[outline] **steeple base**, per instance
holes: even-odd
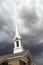
[[[12,53],[18,53],[23,52],[24,49],[21,47],[17,47],[19,48],[14,48],[14,52]]]

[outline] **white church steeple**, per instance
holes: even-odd
[[[15,36],[13,40],[14,42],[14,52],[12,53],[18,53],[23,51],[22,42],[21,43],[22,39],[19,33],[18,28],[16,23],[16,25]]]

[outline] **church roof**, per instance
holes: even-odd
[[[5,61],[8,60],[21,58],[24,59],[28,61],[25,57],[29,54],[30,55],[31,55],[29,51],[28,50],[24,50],[24,51],[19,53],[11,54],[0,56],[0,63]]]

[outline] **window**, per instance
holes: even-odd
[[[16,41],[17,45],[18,48],[19,46],[19,41]]]

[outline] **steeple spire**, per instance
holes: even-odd
[[[17,37],[21,38],[20,33],[19,35],[18,25],[16,24],[15,28],[16,26],[15,30],[16,28],[15,33],[15,37]]]
[[[14,41],[14,45],[15,49],[14,47],[14,52],[12,53],[16,53],[24,51],[23,50],[21,40],[22,42],[21,37],[22,36],[20,36],[17,24],[16,24],[15,28],[16,26],[15,31],[15,36],[13,40]]]
[[[18,27],[16,23],[16,35],[19,35]]]

